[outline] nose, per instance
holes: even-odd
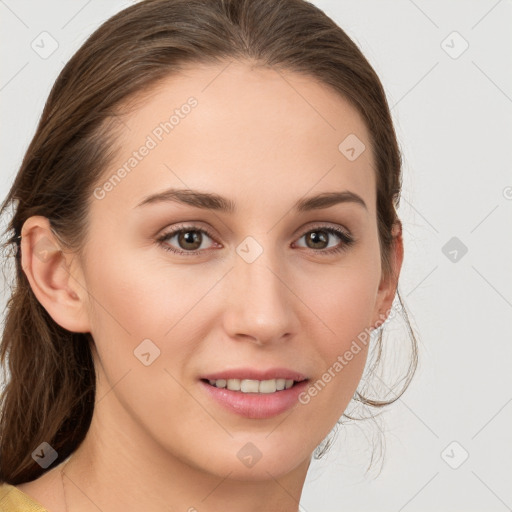
[[[229,274],[225,292],[228,296],[225,303],[226,307],[223,313],[223,322],[225,331],[233,339],[246,340],[261,346],[283,342],[297,332],[298,320],[294,308],[297,301],[292,292],[293,284],[283,265],[279,265],[275,259],[268,256],[269,251],[264,251],[256,260],[250,263],[237,256],[235,263],[235,267]]]

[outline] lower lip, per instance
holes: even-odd
[[[290,388],[272,393],[244,393],[240,391],[233,391],[226,388],[218,388],[203,381],[199,381],[207,394],[221,405],[230,411],[247,418],[254,419],[264,419],[276,416],[292,408],[298,401],[298,396],[307,386],[308,381],[306,380],[296,384]]]

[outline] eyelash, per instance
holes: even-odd
[[[342,244],[328,250],[316,249],[309,249],[309,250],[322,255],[331,255],[343,252],[347,250],[353,245],[355,241],[353,237],[341,229],[330,226],[316,226],[303,233],[299,239],[312,232],[319,231],[324,231],[337,236],[341,239]],[[191,231],[204,233],[214,241],[214,236],[205,228],[200,228],[197,226],[189,225],[191,226],[182,226],[164,234],[156,240],[164,250],[180,255],[196,256],[205,250],[187,251],[179,250],[164,243],[178,234]]]

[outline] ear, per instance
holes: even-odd
[[[404,251],[403,249],[402,224],[398,219],[392,229],[393,240],[392,247],[390,252],[391,274],[383,277],[379,286],[372,325],[374,329],[380,327],[389,316],[397,289],[399,276],[403,260]]]
[[[32,216],[24,223],[21,233],[21,265],[35,296],[48,313],[58,325],[72,332],[89,332],[90,328],[87,307],[88,294],[84,285],[80,283],[79,279],[83,282],[80,269],[76,262],[77,258],[71,253],[66,253],[64,247],[55,235],[47,218],[40,216]]]

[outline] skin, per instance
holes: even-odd
[[[367,356],[366,346],[308,403],[269,419],[245,419],[220,407],[205,394],[198,381],[201,375],[234,367],[284,367],[297,370],[315,382],[347,350],[359,333],[382,322],[390,312],[398,278],[383,279],[377,229],[375,171],[368,130],[358,112],[332,90],[308,77],[234,61],[230,64],[195,66],[162,82],[143,103],[126,117],[116,159],[105,172],[100,187],[143,143],[156,126],[193,95],[199,104],[102,200],[91,197],[88,234],[81,255],[63,249],[44,217],[31,217],[24,225],[22,236],[22,266],[39,301],[58,324],[74,332],[91,332],[95,342],[94,357],[97,375],[97,396],[92,423],[85,440],[65,466],[64,484],[69,511],[183,510],[296,511],[314,448],[326,437],[347,406],[361,378]],[[236,202],[237,214],[208,210],[169,201],[137,207],[146,197],[173,187],[217,193]],[[53,512],[66,511],[59,465],[36,480],[16,486]],[[202,233],[201,255],[177,255],[165,250],[155,239],[184,223],[211,230],[213,237]],[[301,214],[291,209],[298,198],[345,189],[361,196],[368,209],[351,201]],[[305,235],[324,226],[346,229],[357,241],[344,251],[329,255],[320,253],[343,243],[336,235],[324,233],[327,242],[314,246]],[[367,149],[351,162],[337,148],[348,134],[356,134]],[[264,251],[253,263],[247,263],[235,250],[247,236],[253,237]],[[133,354],[143,339],[152,339],[161,355],[146,367]],[[242,464],[236,453],[249,441],[263,454],[251,469]],[[392,254],[395,277],[399,274],[404,253],[399,232]],[[44,239],[56,247],[46,258],[38,258],[37,249]],[[176,236],[165,243],[187,251]]]

